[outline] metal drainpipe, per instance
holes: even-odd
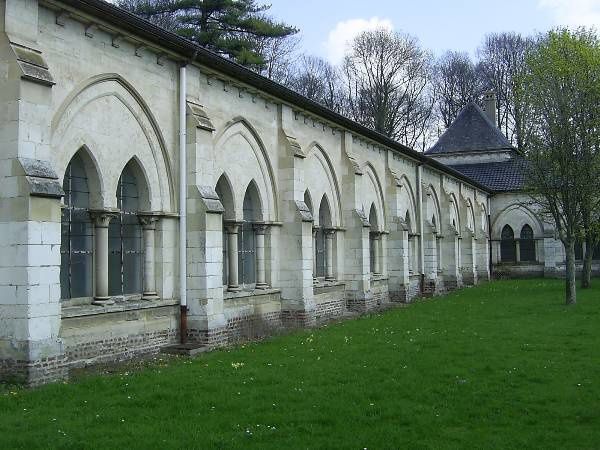
[[[423,208],[422,181],[422,164],[417,165],[417,189],[418,197],[417,201],[418,205],[417,206],[419,221],[419,243],[420,283],[421,295],[424,291],[425,274],[424,269],[424,241]]]
[[[490,280],[491,282],[493,275],[493,269],[492,250],[491,215],[491,200],[489,196],[487,198],[487,209],[488,213],[487,217],[488,223],[488,237],[489,235],[488,242],[489,262],[489,266]]]
[[[187,217],[186,205],[187,197],[187,160],[186,143],[187,139],[186,134],[186,100],[187,96],[186,65],[181,65],[180,70],[179,109],[179,174],[180,178],[179,191],[179,202],[180,210],[179,233],[180,238],[179,253],[180,287],[180,328],[181,344],[186,343],[187,337],[187,229],[187,225],[186,221]]]

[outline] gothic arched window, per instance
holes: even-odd
[[[247,285],[256,284],[256,239],[254,227],[254,223],[258,221],[260,217],[260,203],[258,191],[255,184],[251,182],[246,191],[243,203],[243,223],[241,227],[241,231],[238,235],[238,256],[239,278],[240,283]]]
[[[514,231],[509,225],[505,225],[502,230],[501,235],[501,262],[516,262],[516,245],[514,237]]]
[[[90,202],[90,193],[88,179],[82,157],[78,152],[72,159],[67,167],[63,184],[65,206],[62,210],[61,221],[61,267],[60,271],[61,293],[61,299],[92,297],[93,275],[93,227],[89,212]]]
[[[520,240],[519,244],[520,250],[520,261],[530,262],[532,261],[536,261],[535,242],[532,228],[526,223],[522,228],[520,234]]]
[[[371,231],[369,235],[370,265],[370,269],[371,273],[376,274],[380,273],[380,269],[379,240],[380,236],[378,222],[377,211],[374,204],[372,204],[370,209],[369,218],[369,222],[371,226]]]
[[[110,221],[108,233],[109,255],[109,296],[137,294],[142,294],[143,252],[142,229],[138,216],[140,209],[140,189],[131,162],[124,167],[119,179],[116,196],[119,214]]]

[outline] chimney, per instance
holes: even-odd
[[[496,105],[496,96],[494,91],[491,90],[484,93],[482,109],[493,124],[497,126]]]

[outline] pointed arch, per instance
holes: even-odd
[[[459,209],[458,201],[454,193],[449,193],[449,204],[450,208],[449,215],[449,223],[456,231],[458,234],[462,231],[461,227],[461,223]]]
[[[436,190],[431,183],[426,190],[426,218],[434,228],[434,232],[441,233],[441,212],[439,198]]]
[[[305,204],[309,210],[314,220],[314,213],[312,197],[310,193],[309,189],[306,189],[304,193],[303,200]]]
[[[375,210],[377,214],[377,222],[381,232],[385,227],[385,222],[386,212],[384,192],[380,179],[373,165],[368,161],[364,166],[364,173],[363,178],[366,185],[363,190],[363,207],[368,205],[369,213],[370,215],[372,205],[375,204]]]
[[[324,194],[321,200],[319,208],[319,226],[323,228],[324,227],[328,228],[332,227],[331,209],[327,195],[328,194]]]
[[[379,228],[379,215],[375,203],[373,202],[370,207],[369,210],[369,222],[371,226],[371,231],[380,231]]]
[[[542,222],[540,219],[530,208],[523,204],[519,203],[514,203],[509,205],[496,214],[492,224],[492,239],[500,239],[503,226],[509,224],[513,230],[519,231],[525,224],[529,224],[533,230],[534,238],[543,237],[544,235],[544,230]]]
[[[337,226],[341,226],[342,209],[341,200],[340,187],[335,169],[330,157],[324,149],[317,141],[313,141],[307,146],[306,157],[309,166],[308,170],[310,171],[310,163],[314,157],[318,168],[324,175],[324,177],[315,176],[311,178],[310,186],[319,197],[322,193],[328,193],[328,198],[330,205],[332,224]]]
[[[223,172],[219,178],[215,186],[215,190],[221,202],[224,209],[223,218],[225,220],[235,220],[236,216],[236,205],[235,203],[232,185],[228,176],[226,172]]]
[[[137,89],[118,73],[105,73],[88,78],[77,85],[64,99],[51,120],[51,145],[53,149],[61,149],[61,151],[53,152],[54,164],[57,168],[66,167],[65,154],[64,149],[78,147],[82,144],[90,145],[101,164],[97,164],[100,169],[109,168],[115,157],[130,158],[135,147],[128,151],[115,152],[107,143],[101,144],[104,136],[96,134],[93,128],[82,128],[80,122],[84,116],[83,111],[94,106],[98,108],[98,102],[112,101],[111,105],[120,104],[123,111],[137,123],[135,130],[148,146],[141,149],[146,155],[136,154],[146,172],[146,177],[151,180],[150,186],[156,187],[156,195],[150,199],[154,210],[169,210],[175,205],[172,170],[166,143],[157,121],[151,109]],[[102,191],[106,200],[112,197],[112,192],[116,187],[117,179],[106,181],[107,191]],[[106,121],[115,120],[109,113],[101,118]],[[99,173],[114,173],[114,170],[99,171]],[[115,206],[108,203],[102,206]],[[150,176],[150,166],[152,166],[152,173]]]
[[[135,178],[138,191],[139,201],[139,211],[145,211],[147,212],[152,210],[151,200],[153,196],[151,192],[152,188],[150,184],[145,170],[143,165],[137,156],[133,156],[121,170],[121,179],[128,171]]]
[[[245,191],[243,203],[243,215],[244,221],[264,221],[263,204],[259,190],[255,180],[253,178],[247,186]]]
[[[398,204],[397,209],[400,218],[401,218],[407,223],[408,231],[413,234],[416,233],[416,224],[414,219],[416,216],[416,198],[410,181],[406,175],[402,175],[397,181],[397,189],[401,190],[398,194],[397,199]],[[410,223],[406,222],[407,216],[410,220]]]
[[[82,165],[84,169],[89,189],[89,207],[92,209],[100,209],[103,205],[102,193],[104,192],[104,181],[100,171],[97,161],[87,145],[81,145],[71,156],[68,163],[60,173],[64,179],[67,177],[69,168],[74,160],[80,159]]]
[[[505,224],[502,229],[501,233],[500,258],[502,262],[516,262],[516,245],[514,233],[513,229],[509,224]]]
[[[247,119],[239,116],[226,123],[214,138],[214,158],[217,169],[228,171],[229,175],[244,186],[250,179],[254,179],[261,198],[264,220],[276,221],[279,216],[278,209],[278,191],[274,172],[269,155],[262,139],[257,131]],[[245,192],[234,188],[234,196],[241,202]],[[243,150],[248,147],[254,156],[251,162],[248,161],[248,153]],[[239,158],[233,156],[237,151]]]

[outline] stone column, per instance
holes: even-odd
[[[515,240],[515,258],[516,262],[520,262],[521,261],[520,248],[520,242],[519,240]]]
[[[155,235],[156,223],[158,220],[158,216],[149,214],[141,214],[138,217],[142,226],[144,251],[143,282],[143,293],[142,298],[146,300],[152,300],[158,298],[156,290],[155,273]]]
[[[269,287],[266,281],[265,254],[265,235],[268,230],[268,225],[259,223],[254,225],[256,240],[256,289],[266,289]]]
[[[326,275],[325,279],[328,281],[334,281],[335,279],[333,271],[333,242],[335,234],[335,230],[331,229],[325,230],[326,242]]]
[[[108,294],[108,229],[110,220],[119,214],[114,211],[92,211],[91,216],[94,221],[95,227],[94,265],[95,267],[95,293],[93,303],[99,305],[113,304],[114,302]]]
[[[313,259],[313,283],[317,283],[317,241],[318,227],[313,227],[312,232],[312,241],[313,249],[312,253]]]
[[[228,256],[228,291],[235,292],[240,290],[238,279],[238,233],[240,224],[235,222],[226,223],[226,228],[228,243]]]
[[[374,269],[373,274],[381,274],[380,248],[380,244],[381,236],[380,232],[371,232],[372,239],[374,240],[373,249],[373,253],[374,263],[373,265]]]

